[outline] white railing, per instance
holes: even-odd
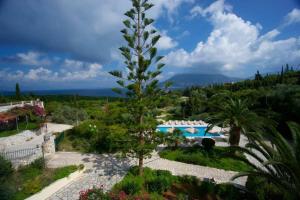
[[[5,112],[16,107],[24,107],[26,105],[34,106],[38,106],[42,108],[44,108],[44,102],[39,100],[30,100],[32,101],[27,101],[13,102],[0,104],[0,112]]]
[[[36,148],[31,148],[15,150],[7,151],[0,151],[0,156],[4,157],[5,159],[10,160],[14,167],[18,168],[21,165],[27,165],[31,163],[37,159],[43,157],[42,147],[34,147]]]

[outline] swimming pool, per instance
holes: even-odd
[[[205,135],[205,130],[208,128],[205,126],[175,126],[177,127],[172,127],[181,130],[184,136],[187,137],[221,137],[221,135],[216,133],[217,134],[213,134],[207,133]],[[157,130],[161,132],[166,133],[168,132],[168,129],[173,128],[170,126],[159,126],[158,125]],[[196,131],[195,133],[191,133],[186,130],[187,128],[191,128],[192,127],[196,129]]]

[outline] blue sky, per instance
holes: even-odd
[[[113,69],[123,69],[122,62],[118,49],[123,43],[121,35],[119,31],[122,27],[123,14],[130,6],[130,0],[22,0],[0,0],[0,90],[12,90],[16,82],[19,82],[23,90],[54,89],[105,88],[115,86],[115,81],[107,72]],[[236,77],[250,77],[259,69],[262,73],[278,71],[282,65],[288,63],[299,68],[300,60],[300,2],[296,0],[253,0],[249,1],[233,0],[151,0],[156,5],[149,14],[157,21],[154,25],[163,37],[158,45],[161,54],[165,55],[166,68],[159,79],[164,80],[178,73],[218,73]]]

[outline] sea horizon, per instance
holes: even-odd
[[[103,96],[114,97],[120,97],[122,96],[118,94],[111,89],[113,88],[97,88],[93,89],[59,89],[39,90],[25,90],[20,93],[23,95],[27,95],[31,94],[43,96],[41,95],[71,95],[86,96],[95,97],[99,96],[99,97]],[[5,96],[10,96],[15,95],[15,91],[11,90],[12,91],[0,91],[0,95]]]

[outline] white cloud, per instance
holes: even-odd
[[[29,51],[25,53],[17,53],[16,55],[5,57],[0,58],[0,62],[17,63],[15,64],[24,65],[36,66],[41,65],[50,65],[51,63],[49,59],[45,57],[42,53],[34,51]]]
[[[171,49],[177,46],[178,44],[177,42],[173,40],[170,36],[167,35],[167,31],[163,31],[161,32],[160,33],[161,37],[157,44],[157,48],[161,50],[164,50]]]
[[[85,64],[81,65],[85,67],[79,70],[71,71],[64,71],[62,78],[64,80],[84,80],[96,78],[102,76],[104,76],[109,75],[102,71],[102,65],[101,65],[97,63],[86,63]]]
[[[52,69],[43,67],[33,68],[29,69],[27,72],[19,70],[15,71],[9,71],[6,69],[0,71],[0,75],[1,79],[17,81],[19,80],[32,81],[53,81],[57,82],[68,81],[81,81],[93,79],[98,77],[105,77],[109,75],[105,72],[104,72],[101,64],[95,63],[87,63],[79,61],[74,60],[66,59],[63,64],[61,69],[59,71],[55,71]]]
[[[35,52],[29,51],[31,52],[23,53],[18,53],[17,56],[18,57],[20,58],[21,64],[29,65],[33,65],[50,64],[49,60],[39,58],[41,57],[41,54],[37,52]]]
[[[28,73],[26,74],[24,74],[24,79],[33,80],[48,80],[53,79],[55,78],[54,73],[50,70],[43,67],[40,67],[36,69],[30,69]]]
[[[299,23],[300,21],[300,9],[294,8],[291,12],[287,14],[284,20],[285,20],[284,25],[288,25],[296,23]]]
[[[225,4],[224,0],[220,0],[215,2],[206,8],[204,8],[197,6],[191,10],[191,15],[195,17],[199,15],[206,17],[213,27],[213,29],[206,41],[199,41],[195,49],[190,52],[183,49],[179,49],[171,52],[167,55],[166,60],[167,63],[172,66],[185,67],[193,67],[199,69],[197,70],[215,71],[231,73],[233,72],[242,73],[242,71],[238,72],[238,70],[243,70],[250,67],[254,68],[256,67],[279,66],[287,62],[291,63],[300,61],[300,38],[290,38],[283,40],[275,40],[280,33],[279,31],[275,29],[263,35],[260,32],[262,27],[259,25],[255,25],[250,22],[245,20],[233,13],[230,5]]]
[[[196,17],[198,15],[207,16],[208,14],[215,13],[222,13],[226,11],[232,11],[232,6],[228,4],[225,4],[225,0],[219,0],[214,3],[211,4],[211,5],[204,9],[200,6],[195,6],[191,9],[190,14],[191,12],[192,17]]]
[[[177,13],[178,8],[184,3],[193,3],[196,1],[194,0],[153,0],[152,2],[157,6],[153,8],[154,16],[155,17],[156,17],[163,14],[166,9],[167,13],[166,11],[167,15],[170,22],[173,23],[174,21],[173,15]]]

